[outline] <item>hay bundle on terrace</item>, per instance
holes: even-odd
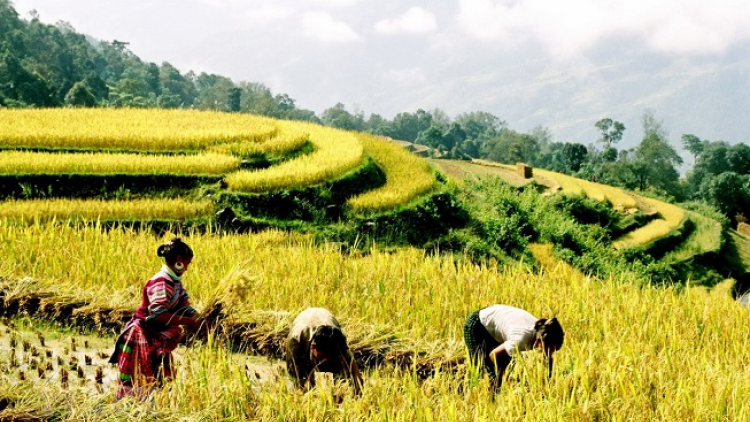
[[[4,397],[0,398],[0,421],[18,422],[27,421],[49,421],[59,419],[60,415],[51,410],[45,411],[28,409],[28,405],[23,405],[19,404],[23,401],[21,394],[4,389],[3,392]]]
[[[60,322],[68,320],[72,316],[73,311],[86,305],[87,303],[76,299],[72,297],[50,296],[42,299],[39,305],[39,310],[38,312],[42,318],[52,321],[58,321]]]
[[[6,295],[1,297],[0,298],[0,314],[11,317],[17,315],[19,308],[19,299],[16,297]]]
[[[222,323],[222,334],[226,336],[230,341],[234,349],[238,351],[271,357],[279,358],[283,357],[284,344],[287,333],[284,331],[279,331],[267,326],[258,326],[253,323],[230,323]]]
[[[19,279],[11,278],[0,276],[0,289],[4,294],[6,296],[19,296],[38,291],[38,284],[32,277],[26,277]]]
[[[363,367],[371,367],[378,366],[387,361],[386,356],[393,350],[393,346],[398,342],[397,337],[392,333],[377,330],[373,327],[366,328],[361,326],[350,324],[349,346],[358,364]]]
[[[32,293],[24,295],[19,298],[19,308],[22,312],[28,316],[34,316],[40,308],[41,299],[53,296],[51,293],[40,293],[38,294]]]
[[[227,339],[234,350],[249,353],[278,358],[283,357],[285,340],[293,317],[288,311],[252,311],[243,315],[244,321],[232,321],[226,320],[222,321],[217,330],[217,334]]]
[[[34,422],[49,421],[54,419],[52,414],[46,415],[11,409],[6,409],[0,412],[0,420],[4,421],[13,422]]]
[[[530,166],[526,164],[521,162],[517,162],[516,165],[517,173],[521,176],[526,179],[533,177],[533,168]]]
[[[22,313],[28,316],[33,316],[37,313],[41,299],[46,296],[33,294],[7,295],[0,297],[0,312],[6,316],[14,316],[20,313]]]
[[[31,293],[37,290],[36,281],[30,277],[25,277],[21,279],[15,279],[4,277],[0,277],[0,313],[7,316],[15,316],[21,309],[21,299]]]
[[[91,304],[74,309],[71,316],[71,321],[75,322],[76,325],[87,328],[96,328],[113,329],[117,330],[121,329],[124,325],[131,317],[134,311],[133,309],[109,308],[104,308]]]

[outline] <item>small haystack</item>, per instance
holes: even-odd
[[[519,161],[516,165],[517,171],[519,175],[526,179],[532,178],[533,176],[533,168]]]
[[[742,234],[748,236],[750,236],[750,224],[743,222],[739,222],[737,227],[737,231]]]

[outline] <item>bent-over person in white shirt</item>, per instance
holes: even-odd
[[[548,371],[551,378],[553,366],[553,354],[562,347],[564,339],[564,331],[556,318],[548,319],[541,319],[537,318],[525,310],[510,306],[496,304],[471,313],[467,318],[464,327],[464,337],[472,364],[480,369],[480,373],[486,372],[489,376],[494,392],[500,388],[505,371],[514,356],[519,352],[540,348],[548,359]]]

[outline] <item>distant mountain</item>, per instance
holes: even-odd
[[[355,101],[366,113],[380,110],[405,111],[439,108],[454,116],[459,113],[480,110],[489,112],[508,122],[510,127],[522,131],[528,131],[539,125],[549,127],[557,141],[588,143],[594,142],[599,136],[593,124],[602,117],[609,117],[624,123],[627,127],[620,147],[634,147],[642,138],[641,118],[646,110],[652,110],[669,134],[670,141],[682,154],[689,165],[693,158],[683,151],[679,142],[682,134],[691,133],[703,139],[733,142],[749,142],[750,121],[747,117],[750,101],[750,46],[739,47],[721,56],[690,57],[668,56],[650,51],[629,51],[612,41],[609,49],[603,49],[584,59],[555,62],[540,58],[546,55],[519,51],[514,57],[493,55],[491,51],[479,49],[439,61],[437,57],[425,56],[426,79],[423,83],[385,86],[379,91],[364,95]],[[465,68],[472,69],[467,76]]]

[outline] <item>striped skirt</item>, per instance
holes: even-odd
[[[174,375],[171,353],[178,345],[182,335],[182,328],[178,326],[170,327],[153,334],[150,333],[141,326],[140,321],[128,324],[116,343],[115,351],[110,361],[118,365],[119,372],[116,396],[118,399],[128,396],[135,396],[143,399],[147,397],[153,389],[160,386],[163,381],[171,381]]]

